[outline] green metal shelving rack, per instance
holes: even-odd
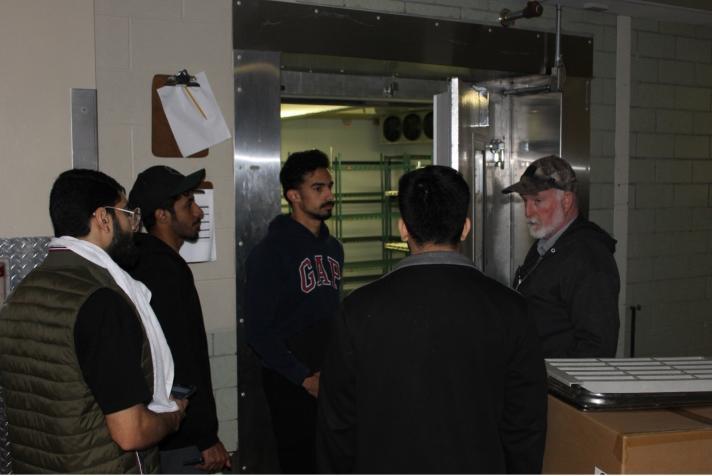
[[[395,264],[407,254],[407,248],[393,232],[393,226],[399,214],[397,207],[397,181],[393,176],[396,170],[399,176],[416,168],[430,164],[432,159],[430,155],[389,155],[381,154],[378,161],[344,161],[339,154],[334,159],[333,166],[335,178],[335,196],[336,200],[334,217],[335,229],[335,236],[344,243],[363,242],[380,242],[381,260],[348,261],[348,255],[345,262],[343,284],[359,283],[365,284],[381,276],[391,270]],[[343,173],[379,171],[381,180],[381,187],[379,192],[343,192]],[[381,234],[366,236],[345,236],[344,231],[344,221],[357,220],[376,220],[381,219]],[[380,212],[366,213],[350,213],[347,209],[349,205],[360,204],[376,204],[380,202]],[[373,271],[369,273],[357,273],[361,270]]]

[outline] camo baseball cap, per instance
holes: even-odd
[[[551,155],[536,160],[529,165],[521,177],[519,182],[513,184],[501,191],[505,194],[516,192],[521,195],[528,194],[535,194],[539,192],[553,188],[565,191],[570,191],[575,192],[577,180],[574,171],[568,162],[557,156]]]

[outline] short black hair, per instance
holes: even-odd
[[[125,194],[125,189],[115,180],[102,172],[86,169],[71,169],[60,174],[53,184],[50,194],[49,210],[56,237],[64,236],[81,237],[88,235],[90,231],[89,223],[92,215],[96,209],[105,206],[113,206],[121,200],[121,194]]]
[[[433,165],[411,171],[402,176],[399,182],[398,202],[401,216],[413,240],[420,245],[427,243],[456,245],[460,240],[469,206],[470,198],[469,187],[460,173],[449,167]]]
[[[316,149],[292,153],[288,157],[280,172],[280,181],[282,186],[284,198],[288,200],[286,191],[297,188],[304,182],[305,175],[318,169],[323,168],[329,169],[330,163],[328,156],[323,151]]]

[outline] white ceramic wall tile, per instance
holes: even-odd
[[[697,84],[697,64],[689,61],[665,60],[659,60],[659,81],[662,83],[666,83],[678,85],[691,85],[693,86]]]
[[[226,278],[234,278],[235,274],[234,263],[234,229],[230,228],[220,228],[216,230],[216,245],[217,261],[198,263],[192,263],[190,266],[196,281]]]
[[[142,74],[127,70],[98,69],[97,74],[97,90],[98,118],[100,128],[104,124],[127,124],[142,125],[143,129],[150,128],[150,103],[151,79]]]
[[[709,189],[709,184],[686,184],[684,185],[674,185],[674,197],[673,206],[680,207],[708,207]],[[689,243],[683,247],[691,252],[695,251],[691,243]]]
[[[675,159],[669,160],[655,160],[655,172],[656,182],[661,183],[690,183],[692,179],[691,175],[692,165],[691,161]]]
[[[215,356],[232,355],[236,355],[237,349],[237,343],[236,328],[229,328],[227,329],[219,330],[213,333],[214,348],[213,352]]]
[[[98,132],[99,136],[99,162],[101,170],[115,179],[126,188],[128,194],[136,178],[132,166],[131,131],[131,126],[120,124],[103,123]]]
[[[223,23],[226,18],[232,18],[232,2],[229,0],[183,0],[183,19],[187,21],[210,21],[219,23]]]
[[[219,416],[220,420],[232,420],[237,419],[237,387],[230,387],[232,388],[217,389],[214,393],[216,404],[217,412]]]
[[[96,54],[96,66],[97,70],[128,70],[130,66],[129,39],[129,18],[127,17],[97,15],[95,18]]]
[[[644,208],[652,209],[672,206],[673,200],[673,185],[669,184],[638,184],[635,188],[635,193],[634,206],[639,209]]]
[[[712,88],[696,88],[679,86],[675,88],[675,108],[678,109],[704,111],[710,111],[710,100],[712,93]]]
[[[695,29],[689,25],[680,23],[675,23],[660,21],[658,27],[658,31],[665,34],[670,35],[678,35],[682,36],[695,37]]]
[[[94,5],[95,15],[123,16],[128,18],[131,14],[131,2],[126,0],[94,0]]]
[[[590,207],[596,209],[609,208],[613,208],[613,184],[590,183]]]
[[[631,132],[652,132],[656,130],[656,112],[654,109],[640,108],[633,107],[630,111],[630,124]]]
[[[235,278],[220,279],[197,281],[196,286],[200,295],[207,332],[211,332],[215,329],[221,329],[235,327],[236,312],[235,301]]]
[[[655,33],[643,32],[639,32],[637,36],[637,49],[633,51],[643,56],[658,58],[668,58],[673,59],[676,57],[675,46],[675,37]]]
[[[233,451],[237,450],[237,420],[219,421],[219,431],[218,435],[223,444],[228,451]],[[238,472],[235,469],[234,472]]]
[[[689,134],[693,132],[693,113],[688,111],[664,110],[658,110],[656,113],[656,130],[661,132]]]
[[[130,13],[132,17],[139,18],[146,18],[159,19],[165,21],[179,21],[182,17],[182,0],[123,0],[130,3]]]
[[[232,40],[229,29],[217,28],[213,22],[173,22],[145,19],[134,19],[132,23],[132,63],[136,69],[158,72],[175,72],[186,67],[191,73],[203,70],[209,65],[232,65]],[[194,40],[200,37],[200,41]]]
[[[706,159],[710,157],[710,136],[679,135],[675,137],[674,156],[676,158],[683,158]]]
[[[211,375],[214,389],[219,389],[236,387],[237,383],[237,359],[235,355],[229,355],[225,356],[215,356],[210,359]]]
[[[696,64],[696,72],[695,76],[696,80],[696,84],[702,86],[708,86],[712,85],[712,65],[706,64]]]
[[[709,63],[712,59],[712,41],[708,40],[690,39],[691,38],[678,37],[676,40],[676,55],[678,59],[703,63]]]

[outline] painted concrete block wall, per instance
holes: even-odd
[[[205,71],[230,129],[234,123],[232,56],[232,9],[230,0],[153,0],[149,1],[95,0],[96,50],[96,82],[98,93],[99,139],[100,169],[114,177],[129,190],[137,174],[152,165],[165,164],[187,173],[206,167],[207,177],[215,185],[215,207],[217,262],[191,264],[202,305],[211,349],[211,368],[218,406],[221,439],[229,450],[236,449],[236,372],[234,230],[233,150],[231,139],[211,148],[206,159],[156,158],[151,153],[151,85],[154,74],[173,74],[186,67],[192,74]]]
[[[645,20],[634,19],[631,100],[631,182],[629,268],[629,303],[643,306],[637,318],[637,347],[642,355],[684,355],[709,354],[712,344],[712,212],[710,193],[712,178],[710,147],[712,128],[712,28]]]
[[[49,193],[52,183],[59,173],[71,167],[70,88],[95,88],[93,0],[68,0],[61,2],[50,0],[3,0],[0,4],[0,73],[3,77],[0,92],[0,212],[0,237],[49,236],[53,234],[48,212]]]

